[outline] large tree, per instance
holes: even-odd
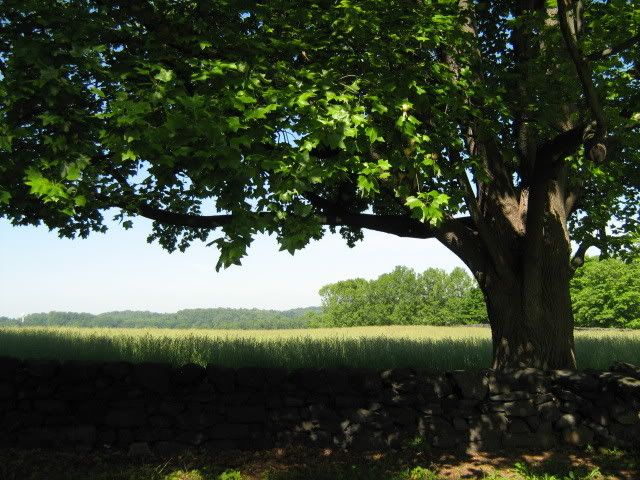
[[[590,245],[605,251],[628,252],[638,242],[639,196],[639,8],[637,0],[480,1],[456,0],[264,0],[3,0],[0,4],[0,214],[18,226],[43,222],[66,237],[106,230],[102,214],[115,207],[125,228],[131,225],[129,217],[142,216],[154,220],[152,239],[171,251],[220,232],[211,242],[221,251],[219,267],[238,263],[256,233],[275,233],[283,249],[293,251],[337,228],[349,244],[361,239],[363,229],[441,241],[470,268],[484,293],[493,334],[495,366],[571,367],[575,365],[569,279]],[[571,260],[571,239],[580,246]]]

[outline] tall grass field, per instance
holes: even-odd
[[[406,367],[434,371],[457,369],[482,368],[489,366],[491,355],[490,329],[477,327],[392,326],[297,330],[219,330],[135,329],[45,328],[0,328],[0,355],[22,358],[53,358],[63,360],[99,361],[123,360],[136,362],[147,361],[160,361],[178,365],[189,363],[205,365],[209,363],[232,367],[254,366],[295,368],[306,367],[352,367],[381,368]],[[640,364],[640,331],[595,330],[576,332],[576,349],[579,368],[607,369],[615,360]]]

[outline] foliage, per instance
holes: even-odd
[[[324,286],[320,291],[323,309],[315,324],[323,326],[398,325],[443,325],[487,323],[484,301],[475,281],[462,268],[456,268],[450,274],[440,269],[431,268],[420,274],[406,267],[397,267],[390,273],[384,274],[374,280],[355,279],[347,280]]]
[[[59,312],[37,313],[26,315],[20,319],[0,318],[0,325],[11,325],[23,327],[44,326],[57,326],[107,328],[169,328],[232,329],[249,329],[306,328],[310,321],[310,314],[317,311],[317,307],[309,307],[280,311],[273,310],[221,308],[209,309],[194,309],[182,310],[175,313],[159,313],[143,311],[131,311],[109,312],[96,315],[87,313]]]
[[[63,360],[103,361],[112,360],[168,362],[175,365],[190,363],[205,365],[209,363],[231,367],[254,366],[288,368],[311,368],[334,367],[378,368],[407,367],[439,372],[456,369],[472,369],[487,363],[491,357],[491,337],[489,328],[472,327],[395,326],[349,328],[326,328],[314,330],[262,330],[258,331],[200,330],[40,328],[0,328],[0,350],[2,354],[22,358],[57,358]],[[596,332],[578,331],[576,335],[576,354],[582,368],[606,369],[616,360],[639,364],[640,332],[600,331]]]
[[[576,325],[586,327],[617,327],[640,328],[640,257],[629,263],[625,263],[618,259],[613,258],[600,260],[589,258],[577,272],[571,282],[573,306]]]
[[[453,224],[485,236],[464,183],[468,173],[481,184],[501,187],[499,176],[504,174],[510,189],[524,192],[530,179],[523,135],[544,153],[552,152],[570,175],[567,188],[580,188],[580,201],[569,223],[575,241],[589,240],[605,251],[628,251],[638,242],[639,135],[638,49],[623,48],[638,25],[640,14],[636,1],[582,1],[578,47],[594,64],[588,73],[610,131],[606,164],[600,164],[590,150],[594,117],[591,94],[580,86],[553,8],[522,9],[517,2],[478,2],[386,0],[312,0],[295,9],[289,1],[247,2],[238,0],[190,1],[4,0],[0,5],[0,214],[18,225],[43,223],[67,237],[105,230],[104,213],[115,207],[125,229],[131,226],[130,216],[142,215],[156,220],[151,238],[169,250],[186,248],[195,240],[208,238],[217,226],[223,233],[211,241],[221,252],[219,267],[238,263],[256,233],[275,233],[283,250],[292,252],[323,235],[322,225],[338,228],[350,244],[362,237],[362,227],[411,236],[445,238],[437,227]],[[521,35],[530,35],[537,50],[521,48]],[[546,158],[537,163],[540,168],[557,166]],[[495,220],[496,210],[489,210],[484,220]],[[620,220],[607,230],[612,218]]]

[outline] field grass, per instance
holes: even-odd
[[[203,365],[210,363],[231,367],[252,366],[297,368],[302,367],[357,367],[380,368],[405,367],[438,371],[452,369],[481,368],[489,365],[491,353],[490,331],[486,327],[467,327],[395,326],[297,330],[208,330],[37,328],[0,328],[0,354],[22,358],[54,358],[64,360],[103,361],[107,360],[148,361],[163,361],[178,365],[191,362]],[[594,330],[576,332],[576,347],[579,368],[606,369],[616,360],[640,364],[640,331]]]

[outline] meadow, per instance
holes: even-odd
[[[13,327],[0,328],[0,354],[22,358],[53,358],[63,360],[98,361],[124,360],[133,362],[160,361],[178,365],[189,363],[205,365],[209,363],[231,367],[253,366],[294,368],[309,367],[360,367],[375,368],[412,367],[418,369],[436,371],[485,367],[490,364],[491,352],[490,330],[482,327],[391,326],[387,327],[368,327],[279,330],[248,330],[108,329],[60,327],[37,328]],[[615,360],[640,364],[640,331],[604,329],[576,331],[576,351],[579,368],[607,369]]]

